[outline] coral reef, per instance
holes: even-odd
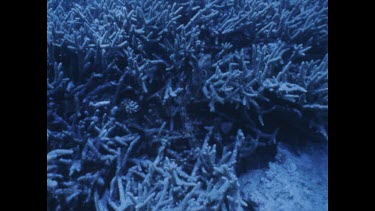
[[[280,135],[292,133],[296,130],[304,130],[320,139],[328,140],[327,114],[328,110],[327,1],[299,0],[206,0],[202,1],[182,0],[173,1],[167,0],[71,0],[67,1],[47,0],[47,210],[242,210],[249,208],[240,193],[238,182],[239,163],[244,159],[249,159],[260,148],[275,148]],[[289,121],[293,129],[280,126],[276,120],[275,113],[281,113],[282,118],[290,120],[291,116],[296,116],[297,121]]]

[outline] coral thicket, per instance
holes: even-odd
[[[49,210],[242,210],[249,206],[241,197],[237,177],[241,160],[250,158],[258,148],[273,148],[278,141],[297,130],[303,130],[320,140],[327,140],[328,79],[327,32],[327,1],[323,0],[176,0],[73,0],[67,1],[47,0],[47,11],[47,196]],[[288,121],[288,128],[279,121]]]

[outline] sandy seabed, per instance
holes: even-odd
[[[264,169],[251,170],[239,177],[239,181],[241,189],[241,193],[248,202],[252,205],[255,210],[262,211],[268,211],[272,210],[283,211],[321,211],[328,210],[328,159],[327,146],[323,144],[315,144],[307,146],[298,152],[293,152],[287,146],[279,144],[278,151],[275,161],[269,163],[268,168]]]

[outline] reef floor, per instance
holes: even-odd
[[[278,144],[277,153],[275,161],[269,162],[268,167],[264,169],[260,169],[250,170],[240,176],[239,181],[241,189],[241,193],[249,205],[249,210],[264,211],[321,211],[328,210],[328,150],[327,143],[316,143],[305,146],[298,150],[293,150],[289,147],[283,144]]]

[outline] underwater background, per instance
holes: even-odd
[[[328,149],[328,0],[56,0],[47,0],[47,210],[228,210],[313,211],[328,210]]]

